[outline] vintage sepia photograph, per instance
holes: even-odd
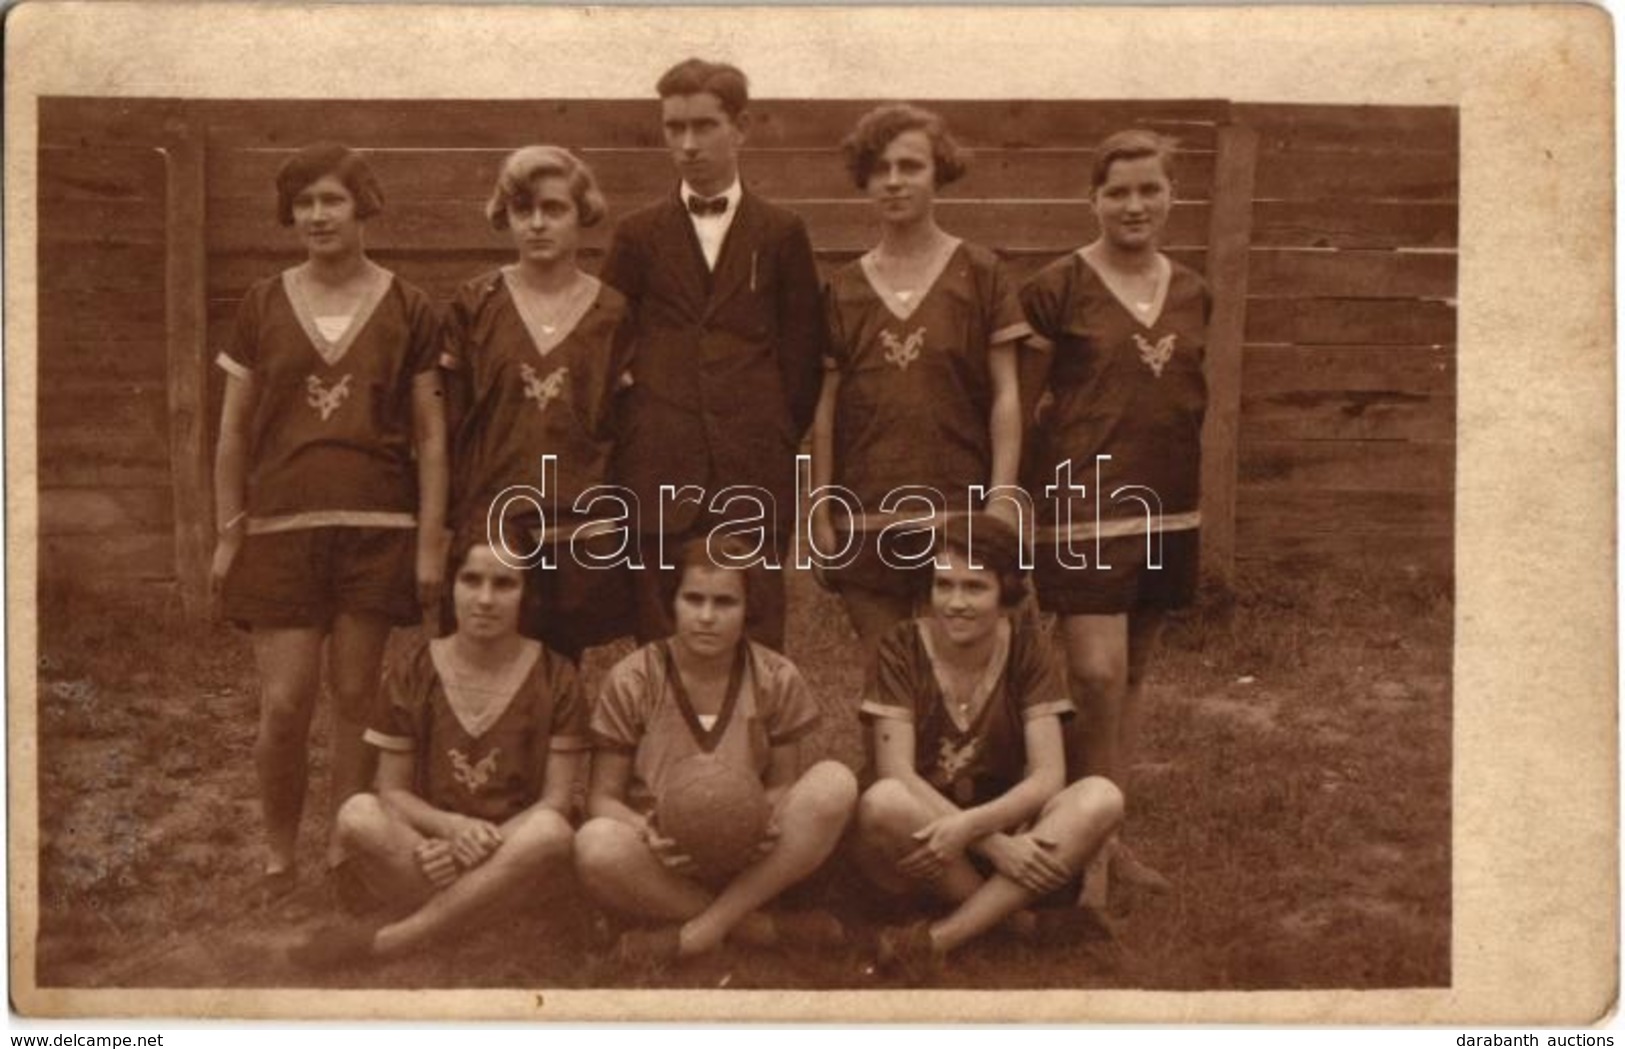
[[[1478,558],[1488,492],[1460,450],[1515,425],[1516,369],[1467,390],[1466,267],[1471,216],[1491,202],[1463,147],[1482,70],[1385,91],[1384,38],[1436,55],[1420,7],[1345,26],[1362,90],[1195,72],[1030,80],[1007,53],[983,84],[963,61],[996,12],[451,9],[228,8],[223,24],[185,28],[170,5],[41,5],[19,30],[70,47],[102,30],[147,25],[183,75],[53,79],[41,54],[8,74],[9,219],[26,207],[28,286],[7,280],[8,437],[11,585],[12,998],[24,1012],[205,1014],[252,1015],[423,1015],[419,991],[493,991],[458,1015],[524,1016],[519,996],[573,1003],[534,1019],[806,1017],[732,991],[819,992],[823,1018],[883,1017],[844,991],[1011,992],[939,1017],[1102,1019],[1135,1015],[1133,992],[1284,992],[1276,1018],[1317,1019],[1315,992],[1364,992],[1388,1020],[1495,981],[1461,951],[1484,935],[1484,898],[1461,896],[1476,856],[1507,833],[1480,820],[1495,762],[1536,797],[1508,723],[1480,719],[1510,652],[1462,616],[1523,586]],[[1565,1016],[1581,1019],[1618,919],[1612,739],[1572,752],[1582,800],[1614,813],[1606,842],[1590,842],[1583,923],[1598,931]],[[262,69],[307,40],[325,62],[381,62],[345,34],[375,30],[387,56],[500,47],[468,75],[387,73],[366,89],[324,65],[247,87],[230,56]],[[1114,40],[1139,16],[1168,29],[1154,56],[1208,31],[1193,11],[1011,13],[1012,37]],[[1578,739],[1607,734],[1611,647],[1568,698]],[[1247,9],[1231,9],[1222,52],[1246,51]],[[1280,41],[1308,40],[1307,22],[1275,13]],[[1608,338],[1554,382],[1612,359]],[[526,48],[573,58],[531,67]],[[884,76],[890,46],[912,71]]]

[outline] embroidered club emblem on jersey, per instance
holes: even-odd
[[[496,770],[497,758],[501,748],[495,749],[471,767],[465,754],[456,748],[447,751],[453,767],[453,778],[471,793],[477,793],[487,784]]]
[[[937,766],[940,782],[949,783],[953,781],[975,761],[981,744],[981,738],[971,738],[958,747],[949,739],[945,738],[939,741],[939,751]]]
[[[1174,350],[1176,334],[1170,333],[1153,344],[1139,333],[1135,333],[1133,338],[1143,360],[1152,370],[1155,376],[1160,378],[1164,367],[1171,358]]]
[[[904,371],[920,356],[927,330],[922,326],[901,341],[890,331],[881,331],[880,338],[887,351],[884,355],[887,362]]]
[[[307,404],[318,412],[322,420],[326,421],[339,408],[349,395],[351,377],[348,373],[331,386],[324,385],[318,376],[312,374],[307,376]]]
[[[521,365],[521,375],[525,389],[525,397],[536,401],[538,411],[545,411],[549,404],[563,393],[563,387],[568,375],[568,367],[560,367],[549,373],[545,379],[541,378],[529,363]]]

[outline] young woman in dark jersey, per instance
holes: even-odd
[[[417,622],[422,608],[436,605],[443,572],[446,465],[442,387],[435,364],[439,325],[428,297],[366,258],[363,226],[384,204],[377,181],[362,156],[338,144],[321,144],[299,150],[276,174],[278,219],[296,230],[307,254],[304,263],[252,286],[242,302],[230,342],[217,359],[226,376],[215,478],[218,540],[210,577],[226,618],[249,629],[262,684],[255,758],[267,835],[266,888],[276,895],[294,886],[297,834],[306,793],[308,732],[326,664],[335,708],[329,755],[333,809],[370,781],[369,755],[360,735],[377,686],[381,656],[391,626]],[[337,843],[329,841],[328,863],[338,859]]]
[[[822,500],[815,509],[814,538],[821,554],[831,554],[850,543],[853,560],[823,576],[841,595],[850,619],[868,652],[893,625],[911,615],[930,529],[903,534],[907,521],[967,509],[968,488],[978,485],[1014,492],[1020,452],[1020,413],[1015,346],[1030,331],[994,254],[950,235],[935,222],[935,193],[964,174],[963,156],[938,115],[913,106],[893,103],[866,113],[844,144],[850,176],[874,201],[881,228],[880,244],[833,275],[826,293],[832,348],[814,424],[813,483],[843,485],[862,503],[863,518],[847,521]],[[995,497],[989,507],[1002,515],[1012,513],[1013,503]]]
[[[1071,751],[1072,775],[1103,775],[1125,788],[1140,712],[1143,680],[1167,612],[1193,600],[1198,575],[1200,442],[1206,395],[1203,363],[1210,296],[1201,278],[1159,251],[1174,200],[1171,143],[1148,131],[1128,131],[1111,136],[1097,149],[1089,197],[1101,227],[1098,239],[1045,268],[1022,289],[1021,298],[1043,359],[1048,406],[1036,426],[1029,486],[1034,492],[1053,485],[1059,497],[1039,500],[1035,576],[1041,608],[1058,616],[1074,696],[1083,714]],[[1116,877],[1153,889],[1167,889],[1167,881],[1116,841],[1106,854]],[[1091,878],[1091,891],[1105,892],[1105,878]]]
[[[613,565],[617,551],[629,540],[577,500],[609,481],[614,396],[628,360],[630,327],[624,297],[576,265],[582,233],[605,217],[606,204],[589,167],[569,151],[554,146],[527,146],[505,159],[485,212],[493,228],[510,234],[517,252],[516,262],[465,283],[452,302],[442,363],[447,369],[453,425],[452,522],[460,537],[483,536],[499,526],[522,546],[509,560],[534,564],[531,598],[520,629],[574,660],[587,647],[632,632],[631,584],[625,568]],[[504,498],[521,487],[546,497]],[[550,565],[530,555],[543,550]],[[544,477],[544,455],[553,457]]]

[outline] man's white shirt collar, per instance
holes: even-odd
[[[726,211],[719,215],[698,216],[689,211],[688,216],[697,235],[709,269],[714,270],[725,238],[736,214],[743,193],[741,181],[736,177],[732,184],[721,194],[728,202]],[[680,198],[685,209],[691,196],[705,197],[684,181],[680,184]]]

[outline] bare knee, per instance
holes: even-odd
[[[889,778],[878,780],[864,793],[858,804],[858,821],[860,832],[867,836],[894,836],[912,833],[918,820],[918,805],[900,780]]]
[[[1078,687],[1079,694],[1076,698],[1083,704],[1090,705],[1111,701],[1121,696],[1128,686],[1128,668],[1123,660],[1095,653],[1069,653],[1067,659],[1068,674]]]
[[[337,841],[348,850],[363,849],[384,837],[394,817],[376,794],[361,793],[350,796],[340,807],[334,817],[334,831]]]
[[[632,827],[612,819],[600,817],[589,820],[574,834],[573,845],[576,868],[582,879],[590,884],[597,879],[612,875],[623,867],[632,849],[646,847]]]
[[[504,828],[504,844],[514,851],[516,860],[528,866],[540,866],[551,865],[569,858],[573,850],[575,834],[565,818],[551,809],[539,808],[530,811],[517,818]]]
[[[1125,795],[1115,783],[1103,776],[1093,775],[1074,782],[1052,798],[1045,806],[1041,819],[1059,815],[1070,821],[1082,821],[1094,826],[1114,827],[1122,822],[1125,810]]]
[[[813,817],[822,820],[837,820],[843,822],[849,818],[857,802],[858,792],[855,775],[844,764],[831,760],[825,760],[814,765],[802,775],[795,788],[796,804]]]

